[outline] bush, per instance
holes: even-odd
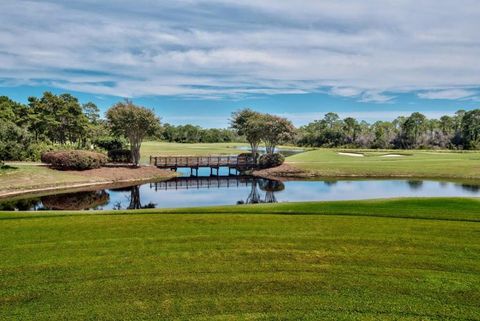
[[[111,162],[118,163],[130,163],[132,162],[132,158],[131,151],[129,150],[123,149],[120,149],[116,150],[112,150],[108,152],[108,157]]]
[[[278,153],[275,153],[271,154],[265,154],[261,156],[259,160],[259,164],[260,168],[270,168],[279,166],[283,164],[285,160],[284,156]]]
[[[100,153],[88,151],[76,150],[70,150],[68,151],[63,151],[47,152],[43,154],[41,158],[43,162],[49,164],[54,168],[64,170],[69,169],[78,170],[82,170],[98,168],[106,164],[108,160],[106,155]]]
[[[93,144],[100,148],[105,150],[107,151],[120,150],[125,148],[127,144],[126,143],[124,139],[117,138],[111,137],[101,137],[93,141]]]

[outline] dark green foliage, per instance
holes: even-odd
[[[155,115],[154,111],[144,107],[134,105],[131,101],[127,100],[124,102],[120,102],[111,107],[106,114],[111,130],[115,135],[124,137],[128,139],[132,155],[132,160],[135,165],[138,165],[140,161],[140,150],[142,142],[146,137],[155,135],[160,129],[160,119]]]
[[[227,129],[218,129],[214,128],[206,129],[199,126],[189,125],[191,124],[175,126],[166,123],[162,128],[160,136],[161,140],[169,142],[186,143],[217,143],[238,141],[240,139],[233,130]]]
[[[119,149],[115,150],[109,150],[108,153],[108,157],[110,162],[117,163],[132,163],[132,155],[130,150],[126,149]]]
[[[327,147],[372,148],[386,149],[390,148],[405,149],[480,149],[480,109],[469,111],[460,110],[453,116],[443,116],[439,119],[429,119],[423,114],[416,112],[407,117],[399,117],[393,121],[379,121],[372,124],[365,122],[360,122],[350,117],[341,120],[337,114],[328,112],[322,120],[316,120],[298,130],[296,143],[303,146]]]
[[[127,143],[124,139],[115,137],[106,136],[104,137],[98,138],[94,140],[93,139],[93,144],[97,146],[99,148],[103,149],[107,151],[117,150],[124,149],[127,147]]]
[[[283,164],[285,160],[285,157],[281,154],[277,153],[273,153],[273,154],[268,153],[261,156],[260,155],[259,162],[259,167],[262,168],[270,168],[279,166]]]
[[[32,135],[24,128],[18,126],[14,123],[0,119],[0,161],[9,161],[20,160],[31,161],[38,160],[42,152],[49,149],[47,144],[39,142],[35,142]]]
[[[54,169],[67,170],[67,169],[74,170],[82,170],[98,168],[106,164],[108,159],[106,155],[100,153],[88,151],[78,150],[69,150],[67,151],[62,151],[48,152],[42,155],[42,161],[46,163],[51,165]]]
[[[464,145],[465,149],[480,149],[480,109],[476,109],[478,110],[473,110],[465,113],[462,119],[462,133]]]

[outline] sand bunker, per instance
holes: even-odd
[[[338,155],[348,156],[355,157],[364,157],[364,155],[362,154],[355,153],[351,153],[339,152]]]
[[[395,154],[389,154],[380,156],[381,157],[405,157],[405,155]]]

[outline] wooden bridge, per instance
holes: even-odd
[[[198,168],[210,168],[212,175],[215,169],[218,176],[218,169],[221,167],[227,167],[229,170],[234,169],[238,171],[244,171],[253,168],[255,164],[253,157],[241,155],[235,155],[233,156],[150,156],[150,164],[163,169],[170,169],[175,171],[179,168],[190,168],[192,173],[196,172],[198,175]]]

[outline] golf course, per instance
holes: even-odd
[[[376,200],[265,204],[173,209],[141,209],[137,210],[0,212],[0,304],[3,320],[332,320],[479,320],[480,292],[480,200],[473,198],[402,198]],[[287,157],[286,164],[318,176],[387,177],[402,176],[472,181],[480,177],[480,154],[475,152],[462,153],[435,151],[358,151],[317,149]],[[148,155],[205,155],[204,150],[227,155],[231,154],[242,144],[179,144],[147,142],[142,154],[142,161]],[[6,182],[9,175],[18,175],[9,182],[20,182],[18,176],[54,172],[65,179],[64,183],[74,182],[77,176],[34,164],[13,164],[11,169],[1,170],[0,179]],[[353,152],[364,156],[352,156]],[[393,154],[402,156],[384,157]]]
[[[480,217],[480,201],[470,199],[438,199],[432,198],[350,202],[310,203],[223,207],[182,210],[146,210],[119,212],[71,212],[1,213],[0,306],[3,320],[319,320],[479,320],[480,290],[480,245],[478,241]]]

